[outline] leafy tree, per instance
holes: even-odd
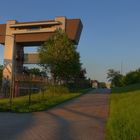
[[[104,82],[100,82],[99,85],[100,88],[106,88],[106,83]]]
[[[121,75],[119,71],[116,71],[112,69],[109,69],[107,75],[108,80],[110,81],[112,86],[120,86],[129,85],[133,84],[140,83],[140,69],[136,69],[138,70],[128,72],[125,76]]]
[[[41,66],[42,66],[47,70],[49,71],[55,83],[57,81],[62,81],[62,80],[67,82],[67,81],[75,78],[78,73],[79,75],[81,68],[80,60],[80,56],[79,54],[76,50],[76,46],[69,40],[67,34],[61,30],[57,30],[53,36],[41,46],[38,50],[41,61]]]
[[[3,65],[0,65],[0,86],[2,86],[2,82],[3,72]]]
[[[85,77],[86,73],[86,69],[85,68],[81,68],[79,75],[78,74],[77,78],[86,79],[86,75]]]
[[[120,71],[116,71],[113,69],[109,69],[107,74],[107,78],[110,83],[111,81],[111,85],[114,86],[123,86],[123,75],[120,74]]]
[[[124,81],[125,85],[135,84],[136,83],[140,83],[140,69],[137,70],[133,71],[132,71],[126,74],[125,78],[124,76]]]

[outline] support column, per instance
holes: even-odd
[[[21,45],[16,45],[15,50],[15,59],[14,57],[15,61],[15,73],[17,74],[21,74],[23,71],[24,55],[24,47]]]
[[[14,71],[14,59],[13,61],[14,56],[15,46],[16,46],[15,37],[12,33],[12,28],[10,28],[10,24],[15,24],[16,22],[15,20],[11,20],[7,22],[6,27],[5,43],[4,52],[4,63],[3,76],[4,78],[8,78],[11,82]]]
[[[7,22],[6,27],[5,41],[4,54],[4,61],[3,72],[2,91],[5,97],[10,97],[10,107],[12,103],[12,102],[14,87],[14,61],[13,57],[14,59],[14,54],[16,43],[14,34],[12,32],[13,29],[11,28],[10,27],[11,24],[15,24],[16,22],[15,20],[11,20]]]

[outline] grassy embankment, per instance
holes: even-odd
[[[109,119],[107,125],[107,140],[139,140],[140,138],[140,84],[134,84],[136,85],[126,86],[128,87],[116,88],[112,89],[112,93],[110,99],[110,114]]]
[[[31,96],[31,102],[29,106],[29,96],[23,96],[14,98],[13,101],[12,108],[10,109],[9,103],[9,99],[0,99],[0,110],[1,112],[6,111],[10,111],[8,110],[15,112],[29,112],[45,110],[54,106],[56,106],[56,105],[71,99],[77,97],[82,94],[89,90],[90,89],[83,89],[79,91],[74,93],[70,93],[66,91],[66,92],[62,90],[61,89],[58,93],[58,90],[57,93],[48,92],[33,94]]]

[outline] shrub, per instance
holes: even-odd
[[[47,93],[58,94],[58,95],[65,94],[69,93],[69,89],[67,87],[60,85],[52,85],[48,86],[48,88],[46,90]]]

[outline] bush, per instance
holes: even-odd
[[[50,85],[50,87],[49,85],[47,89],[46,87],[46,91],[47,93],[58,94],[58,95],[70,93],[68,88],[64,86],[58,85]]]

